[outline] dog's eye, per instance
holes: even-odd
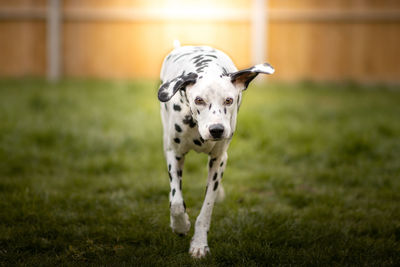
[[[233,99],[229,97],[224,101],[225,106],[226,105],[231,105],[233,103]]]
[[[205,105],[205,101],[200,97],[196,97],[194,101],[196,105]]]

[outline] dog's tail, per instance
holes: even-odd
[[[174,49],[176,49],[180,47],[181,45],[179,40],[175,39],[173,42]]]

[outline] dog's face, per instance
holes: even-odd
[[[158,97],[161,102],[167,102],[175,95],[177,91],[182,90],[186,92],[186,99],[191,110],[193,118],[197,122],[200,135],[205,140],[220,140],[232,137],[236,124],[236,117],[238,109],[238,105],[240,105],[242,91],[247,89],[249,84],[259,73],[272,74],[275,70],[267,63],[254,66],[250,68],[232,73],[217,73],[213,74],[209,73],[207,76],[200,78],[198,74],[191,72],[186,74],[185,71],[179,76],[168,81],[164,81],[160,87],[158,93]]]
[[[199,79],[193,84],[186,87],[186,95],[193,117],[197,122],[200,135],[205,140],[218,140],[230,138],[232,136],[235,126],[238,101],[241,90],[233,83],[231,81],[230,77],[225,76],[221,78],[219,76],[214,79]]]

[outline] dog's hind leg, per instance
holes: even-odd
[[[174,151],[170,150],[171,151],[166,151],[166,157],[170,182],[170,186],[171,190],[169,195],[170,205],[170,213],[171,227],[174,232],[181,235],[186,235],[190,228],[190,223],[188,214],[186,212],[186,207],[185,203],[183,199],[182,190],[182,173],[184,161],[184,155],[177,155]]]

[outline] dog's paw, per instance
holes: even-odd
[[[179,217],[175,217],[171,216],[171,227],[173,232],[181,236],[183,236],[187,234],[189,232],[191,225],[188,214],[184,213],[183,215]]]
[[[208,254],[210,254],[210,250],[208,246],[200,245],[202,246],[191,245],[190,249],[189,250],[189,254],[194,258],[198,259],[203,258]]]
[[[185,235],[189,232],[191,225],[188,214],[186,213],[182,204],[172,204],[171,207],[171,218],[170,216],[171,222],[171,227],[173,232],[179,235]]]
[[[224,187],[223,188],[222,183],[219,187],[216,198],[216,202],[218,203],[222,202],[225,198],[225,194]]]

